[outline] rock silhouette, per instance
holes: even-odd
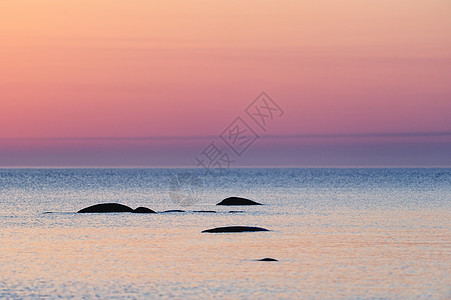
[[[182,212],[186,212],[183,210],[167,210],[163,212],[166,213],[171,213]]]
[[[139,207],[134,210],[133,209],[133,213],[156,213],[156,212],[146,207]]]
[[[258,261],[279,261],[277,259],[271,258],[265,258],[257,260]]]
[[[125,212],[133,212],[133,209],[127,206],[117,203],[101,203],[103,204],[98,204],[79,210],[78,213],[106,213]]]
[[[201,210],[196,210],[198,211],[194,211],[192,212],[205,213],[216,213],[216,211]]]
[[[261,204],[249,199],[238,197],[229,197],[216,204],[217,205],[225,205],[229,206],[238,205],[263,205]]]
[[[205,230],[202,231],[202,233],[218,233],[237,232],[247,232],[266,231],[270,231],[267,229],[258,227],[240,226],[229,226],[227,227],[221,227]]]

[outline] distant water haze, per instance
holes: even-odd
[[[230,149],[218,136],[172,137],[112,138],[51,138],[19,139],[0,139],[0,167],[31,167],[54,166],[58,167],[77,166],[108,166],[112,167],[167,166],[195,166],[199,163],[195,159],[211,142],[215,142],[223,151],[228,151],[234,161],[229,167],[246,166],[451,166],[451,132],[430,132],[408,133],[343,134],[263,135],[241,156],[234,155]]]

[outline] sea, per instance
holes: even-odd
[[[234,168],[218,174],[198,168],[13,168],[0,170],[0,299],[54,299],[58,298],[93,299],[228,299],[451,299],[451,168]],[[135,208],[143,205],[159,213],[153,214],[115,213],[78,214],[77,210],[99,203],[119,203]],[[264,227],[270,231],[231,233],[201,233],[206,229],[233,225]],[[219,201],[231,196],[243,197],[265,204],[257,206],[216,206]],[[278,261],[258,261],[263,258],[273,258]]]

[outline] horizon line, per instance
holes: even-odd
[[[412,131],[410,132],[404,131],[406,132],[379,132],[357,133],[331,133],[309,134],[299,134],[277,135],[261,135],[260,138],[279,139],[297,139],[320,138],[367,138],[390,137],[428,137],[451,136],[451,131],[441,131],[419,132]],[[0,140],[199,140],[216,138],[220,135],[199,135],[197,136],[122,136],[104,136],[82,137],[0,137]]]
[[[141,166],[133,165],[128,166],[124,165],[115,166],[111,165],[101,165],[95,166],[83,165],[79,166],[75,165],[71,166],[46,165],[38,166],[0,166],[0,169],[201,169],[200,167],[185,165],[169,166],[153,166],[145,165]],[[254,165],[242,165],[228,168],[227,170],[250,168],[299,168],[376,168],[425,168],[451,168],[451,165]]]

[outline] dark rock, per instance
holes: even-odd
[[[183,210],[167,210],[165,211],[164,212],[164,213],[168,213],[181,212],[186,212]]]
[[[115,203],[104,203],[95,205],[79,210],[78,213],[106,213],[125,212],[133,212],[133,209],[127,206],[121,204]]]
[[[245,211],[229,211],[229,213],[242,213]]]
[[[204,210],[200,210],[198,211],[194,211],[192,212],[206,213],[216,213],[216,211],[208,211]]]
[[[205,230],[201,232],[204,233],[217,233],[236,232],[246,232],[265,231],[270,231],[267,229],[258,227],[238,226],[229,226],[227,227],[221,227]]]
[[[225,205],[229,206],[236,205],[263,205],[249,199],[238,197],[229,197],[216,204],[217,205]]]
[[[139,207],[134,210],[133,209],[133,213],[156,213],[156,212],[146,207]]]
[[[258,261],[279,261],[277,259],[271,258],[265,258],[257,260]]]

